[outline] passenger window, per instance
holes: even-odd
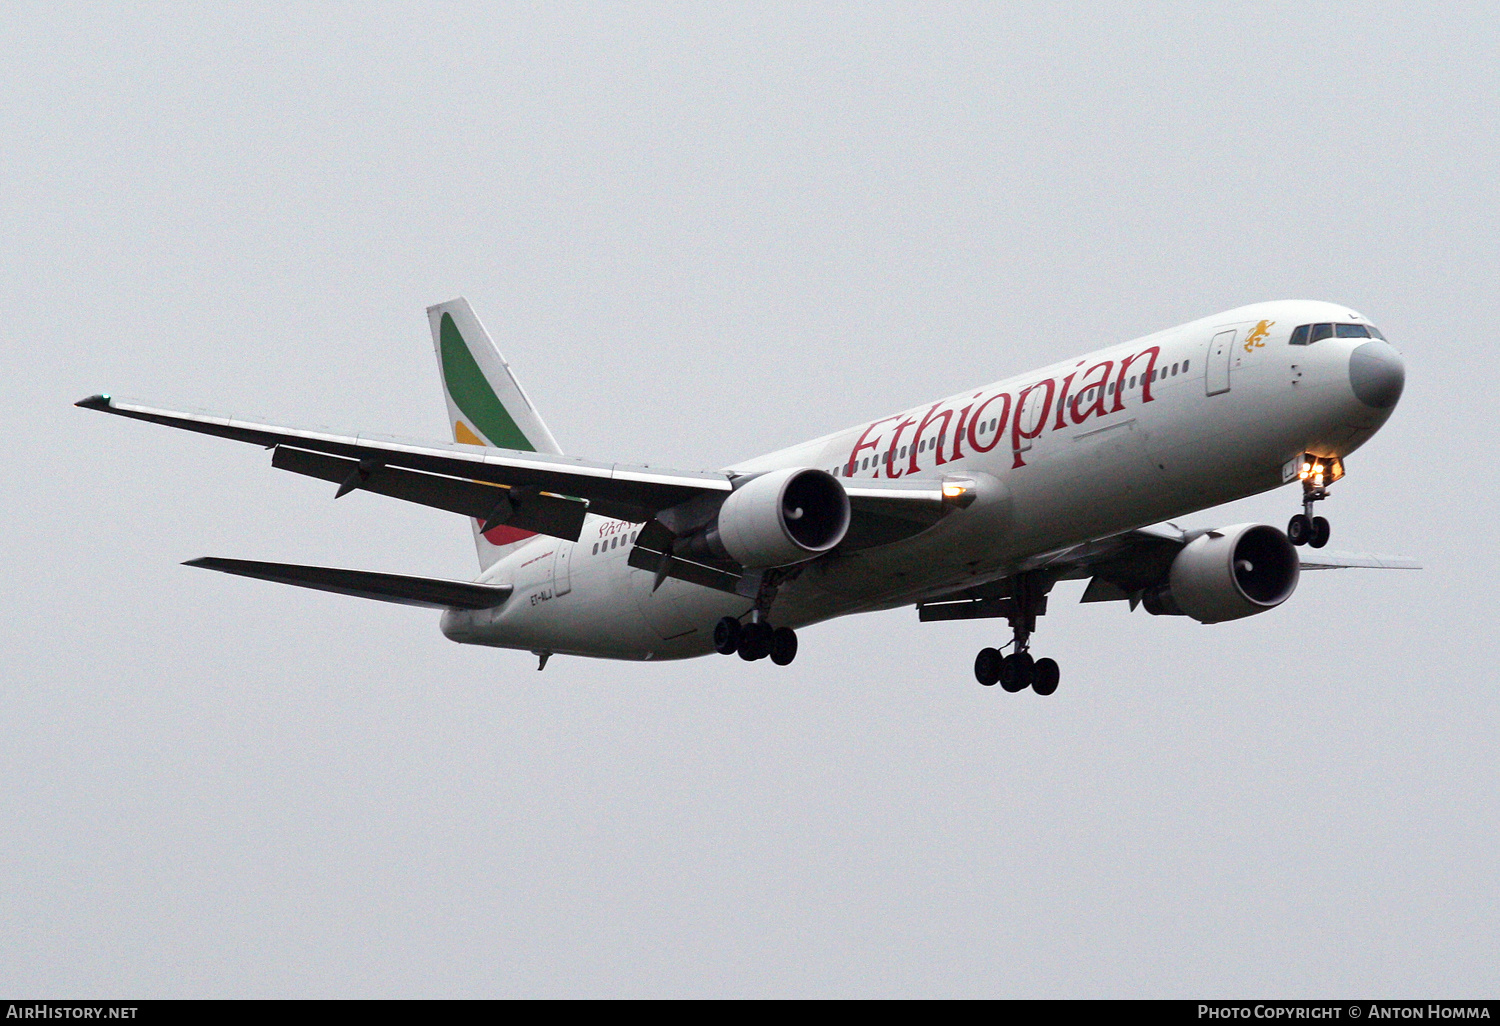
[[[1172,367],[1171,372],[1172,376],[1176,376],[1178,373],[1178,364],[1174,363]]]
[[[596,542],[593,546],[592,554],[597,555],[599,550],[599,546]]]
[[[1308,345],[1310,325],[1301,325],[1294,329],[1289,340],[1289,345],[1300,346]]]
[[[1333,336],[1333,324],[1317,324],[1312,326],[1311,336],[1309,342],[1313,343]]]
[[[1187,373],[1189,366],[1190,361],[1183,361],[1182,365],[1182,369],[1183,373]]]
[[[1336,337],[1343,338],[1366,338],[1370,337],[1368,329],[1365,326],[1356,324],[1339,324],[1335,326],[1336,333]]]

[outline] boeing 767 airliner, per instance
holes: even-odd
[[[1082,601],[1122,601],[1156,615],[1184,615],[1206,624],[1267,612],[1291,597],[1302,570],[1344,567],[1415,568],[1407,559],[1327,552],[1330,524],[1313,510],[1344,473],[1344,460],[1386,422],[1404,389],[1405,363],[1372,323],[1346,306],[1283,300],[1242,307],[902,411],[715,472],[674,471],[566,456],[466,301],[460,298],[428,309],[454,441],[450,443],[286,427],[201,412],[177,412],[101,394],[78,406],[272,447],[272,466],[338,484],[336,498],[359,488],[470,517],[481,567],[474,582],[221,558],[192,559],[189,565],[343,594],[442,609],[441,630],[454,641],[530,651],[544,664],[554,654],[653,661],[718,653],[786,665],[797,655],[797,628],[849,614],[915,604],[922,620],[1006,618],[1013,640],[978,652],[973,669],[980,684],[1051,695],[1060,681],[1056,661],[1031,655],[1030,640],[1055,582],[1088,578]],[[1184,532],[1164,521],[1288,484],[1298,485],[1301,510],[1282,529],[1258,523]]]

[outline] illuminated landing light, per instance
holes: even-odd
[[[971,505],[976,497],[977,483],[972,477],[945,477],[942,484],[943,503],[963,509]]]

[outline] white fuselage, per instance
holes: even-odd
[[[977,500],[918,535],[890,544],[832,553],[806,565],[781,585],[772,612],[774,623],[795,628],[848,613],[894,607],[1003,576],[1036,555],[1155,523],[1280,486],[1303,453],[1343,457],[1367,440],[1392,412],[1362,404],[1350,383],[1350,355],[1366,338],[1328,338],[1303,347],[1287,344],[1292,328],[1313,322],[1367,322],[1345,307],[1320,302],[1282,301],[1243,307],[964,392],[727,468],[741,475],[788,467],[813,467],[856,478],[965,476],[976,481]],[[747,613],[751,600],[669,578],[655,591],[652,573],[627,566],[630,540],[639,526],[590,515],[577,544],[538,535],[490,567],[479,580],[513,586],[512,598],[495,610],[445,612],[442,630],[455,641],[544,652],[630,659],[680,658],[710,653],[716,619]]]

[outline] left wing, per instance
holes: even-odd
[[[1300,559],[1301,570],[1316,570],[1346,568],[1363,568],[1416,570],[1423,569],[1419,563],[1408,558],[1369,553],[1354,553],[1318,550],[1313,550]]]
[[[1090,579],[1080,602],[1130,601],[1133,609],[1144,590],[1166,579],[1176,554],[1204,531],[1184,531],[1172,525],[1160,525],[1132,531],[1032,557],[1021,564],[1015,574],[971,588],[932,596],[918,602],[919,618],[924,621],[1013,615],[1015,579],[1024,574],[1038,583],[1042,594],[1039,611],[1045,611],[1045,592],[1060,580]],[[1298,549],[1301,570],[1349,568],[1422,569],[1419,563],[1408,558],[1375,554]]]

